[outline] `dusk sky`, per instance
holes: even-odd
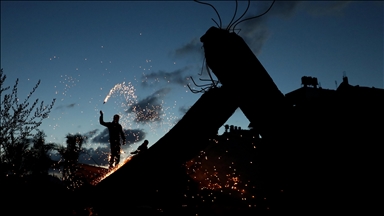
[[[122,159],[146,138],[151,146],[168,131],[198,99],[202,95],[192,93],[186,85],[193,87],[190,76],[200,84],[207,84],[198,78],[208,78],[206,71],[200,76],[204,60],[204,52],[199,39],[219,18],[212,7],[191,1],[67,1],[1,1],[1,65],[7,78],[5,84],[12,87],[19,78],[18,96],[24,100],[37,82],[42,80],[31,101],[37,98],[49,105],[55,97],[56,102],[49,116],[40,127],[47,135],[47,141],[65,145],[67,133],[79,133],[90,137],[86,146],[93,156],[107,151],[107,140],[102,138],[107,133],[106,128],[99,124],[99,110],[104,111],[104,121],[112,121],[113,114],[119,114],[128,139],[132,145],[126,145]],[[341,83],[344,72],[348,77],[350,85],[384,88],[383,49],[384,8],[382,1],[277,1],[269,12],[260,18],[243,22],[236,26],[237,32],[248,44],[270,75],[282,93],[287,93],[301,87],[301,76],[317,77],[322,88],[333,89]],[[224,27],[230,23],[235,11],[235,1],[208,1],[218,10]],[[262,13],[268,8],[272,1],[252,1],[245,18]],[[247,128],[249,122],[238,109],[226,124]],[[237,18],[243,13],[248,1],[239,1]],[[109,94],[108,102],[102,104]]]

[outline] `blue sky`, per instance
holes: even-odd
[[[211,7],[191,1],[118,1],[114,2],[92,1],[40,1],[1,1],[1,67],[7,77],[6,85],[12,86],[19,77],[19,98],[24,99],[37,82],[42,80],[34,96],[48,104],[56,97],[56,103],[48,119],[44,120],[40,128],[47,134],[47,141],[65,144],[65,134],[72,133],[88,134],[90,138],[86,147],[91,148],[95,155],[106,150],[106,140],[100,139],[107,131],[98,123],[99,110],[104,110],[104,121],[111,121],[114,114],[120,114],[122,125],[132,139],[132,145],[125,147],[126,152],[132,150],[146,138],[152,145],[170,129],[185,112],[202,94],[192,94],[186,86],[192,82],[187,78],[191,76],[196,80],[207,77],[206,72],[199,76],[204,60],[202,45],[199,39],[214,23],[212,19],[219,20],[215,12]],[[299,88],[302,76],[316,76],[323,88],[334,89],[341,82],[344,71],[348,77],[350,84],[371,87],[383,88],[383,35],[384,13],[383,2],[375,1],[291,1],[278,1],[266,15],[260,18],[243,22],[237,26],[240,35],[255,53],[283,94]],[[230,21],[235,11],[235,1],[211,1],[220,15],[224,28]],[[272,1],[253,1],[245,17],[262,13]],[[226,123],[247,128],[249,122],[239,110]],[[248,3],[240,0],[237,15],[242,14]],[[102,103],[110,91],[116,85],[116,89],[105,104]],[[134,105],[139,108],[134,112]],[[150,104],[146,108],[142,104]]]

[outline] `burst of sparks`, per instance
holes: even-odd
[[[109,92],[105,99],[104,98],[104,103],[106,103],[111,96],[115,93],[119,93],[119,94],[124,96],[124,97],[128,103],[128,107],[136,102],[137,97],[135,93],[136,89],[134,87],[130,82],[127,84],[126,85],[124,81],[123,83],[116,84]]]
[[[122,163],[120,163],[114,167],[110,169],[109,169],[102,175],[98,178],[92,181],[91,183],[92,185],[96,185],[109,176],[120,168],[127,163],[127,162],[131,160],[132,156],[129,156],[131,157],[127,157]]]

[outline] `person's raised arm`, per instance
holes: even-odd
[[[99,123],[104,126],[107,126],[103,119],[103,113],[100,109],[100,112]]]

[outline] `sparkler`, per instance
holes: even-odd
[[[124,97],[128,103],[128,105],[131,105],[135,103],[136,101],[137,96],[135,94],[136,89],[134,87],[130,82],[127,84],[126,85],[124,81],[123,83],[116,84],[109,92],[107,96],[105,98],[103,104],[105,104],[113,94],[118,92],[119,94],[124,96]]]

